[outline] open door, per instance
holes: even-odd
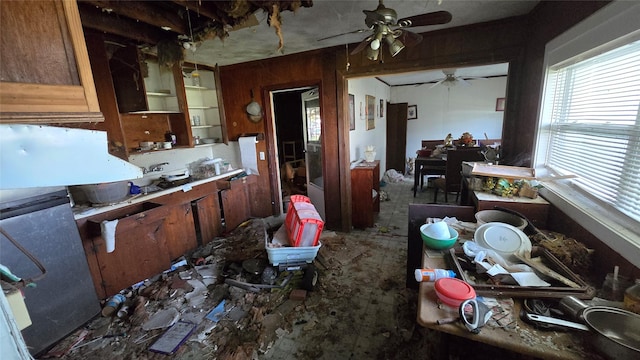
[[[311,201],[322,218],[326,220],[324,198],[322,156],[322,122],[321,118],[318,87],[302,93],[301,99],[302,103],[302,110],[304,141],[304,147],[306,168],[307,194]]]
[[[386,147],[387,151],[386,158],[386,169],[381,169],[385,171],[390,169],[394,169],[400,173],[404,173],[406,166],[406,154],[407,122],[407,115],[408,103],[387,103],[387,138]]]

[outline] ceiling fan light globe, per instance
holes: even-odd
[[[373,39],[370,44],[370,48],[373,50],[378,50],[380,48],[380,44],[381,44],[380,40],[376,39]]]
[[[368,49],[367,47],[367,58],[372,61],[376,61],[378,58],[379,53],[379,49],[373,49],[369,47]]]

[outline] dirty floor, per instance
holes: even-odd
[[[452,359],[466,356],[461,349],[470,347],[460,340],[453,341],[416,325],[415,317],[417,292],[405,288],[405,279],[408,203],[431,203],[434,191],[426,188],[413,197],[412,178],[406,178],[404,182],[387,184],[382,187],[388,200],[381,202],[381,210],[374,227],[345,233],[325,231],[321,239],[322,245],[314,262],[318,276],[314,286],[309,287],[310,269],[279,271],[274,283],[279,284],[290,275],[285,287],[252,291],[225,284],[224,277],[246,282],[254,282],[242,269],[241,261],[248,259],[266,259],[264,244],[265,228],[270,237],[279,226],[278,219],[254,219],[233,232],[225,240],[219,239],[186,258],[206,258],[211,267],[193,267],[192,263],[157,277],[128,293],[129,314],[123,317],[98,317],[62,341],[48,353],[38,358],[55,357],[66,359],[257,359],[272,360],[318,359],[433,359],[444,348],[454,349]],[[177,318],[195,324],[191,335],[173,352],[171,343],[163,343],[171,355],[149,351],[164,335],[167,328],[157,324],[158,314],[165,314],[164,321]],[[482,358],[505,358],[500,355],[488,351]],[[308,292],[293,291],[300,288],[308,288]],[[225,248],[230,243],[236,244],[236,248]]]

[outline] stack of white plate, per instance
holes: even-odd
[[[474,235],[475,242],[482,247],[492,250],[501,255],[507,260],[514,262],[519,262],[517,258],[514,254],[524,254],[531,251],[531,243],[527,235],[521,230],[509,224],[496,222],[494,223],[487,223],[478,227]]]

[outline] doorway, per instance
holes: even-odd
[[[273,110],[274,132],[278,164],[278,176],[280,180],[279,201],[281,213],[285,213],[291,195],[303,195],[308,196],[322,218],[325,219],[324,206],[322,147],[322,125],[318,87],[304,87],[300,88],[271,91],[270,96]]]

